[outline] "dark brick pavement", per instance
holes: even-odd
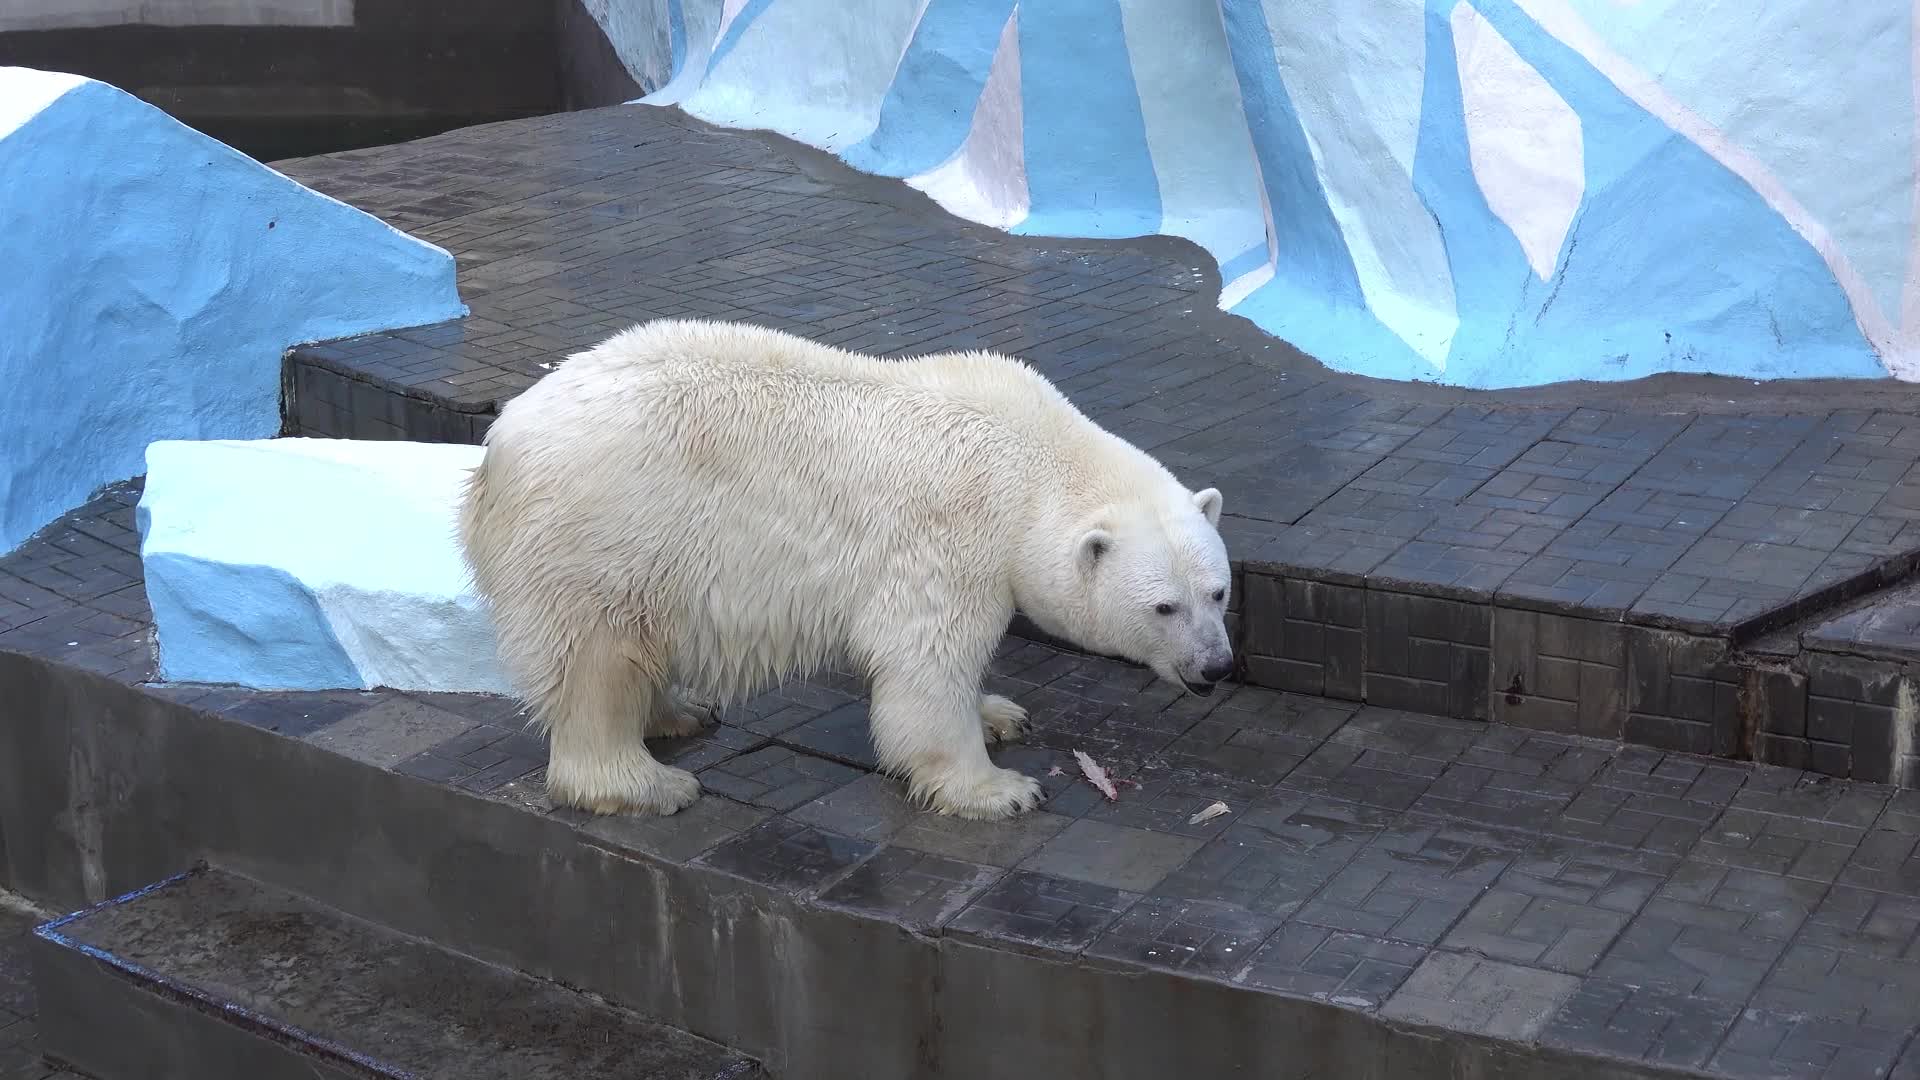
[[[141,682],[154,673],[151,616],[145,593],[134,512],[142,481],[134,480],[106,487],[85,506],[65,516],[0,559],[0,648],[42,656],[124,681]]]
[[[1218,981],[1251,993],[1303,996],[1390,1019],[1729,1077],[1865,1077],[1913,1074],[1920,1057],[1920,791],[1520,727],[1240,686],[1204,699],[1177,696],[1131,668],[1010,637],[992,665],[992,684],[1033,710],[1032,738],[994,751],[998,761],[1042,780],[1042,808],[1007,824],[938,818],[909,806],[898,782],[870,771],[860,681],[843,672],[789,685],[734,709],[701,735],[655,744],[659,756],[699,772],[705,793],[689,810],[668,819],[598,818],[551,809],[540,789],[545,752],[511,702],[479,695],[378,692],[258,693],[231,688],[149,685],[148,691],[358,760],[567,821],[602,844],[755,882],[811,903],[995,947]],[[146,623],[125,616],[118,639],[33,629],[83,625],[106,606],[138,614],[138,565],[108,555],[130,545],[132,488],[114,488],[0,563],[0,593],[23,607],[0,647],[91,667],[130,683],[145,680]],[[30,1046],[31,1024],[0,947],[0,1032]],[[1071,749],[1089,750],[1120,780],[1120,800],[1109,803],[1077,775]],[[1818,694],[1882,695],[1875,680],[1815,671]],[[1232,811],[1201,823],[1193,817],[1217,799]],[[104,546],[61,544],[69,530]]]

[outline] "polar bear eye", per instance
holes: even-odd
[[[1156,613],[1162,616],[1169,616],[1173,614],[1176,609],[1173,604],[1163,603],[1159,603],[1155,609]]]

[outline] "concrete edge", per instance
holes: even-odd
[[[1169,1071],[1297,1077],[1340,1075],[1465,1075],[1584,1079],[1692,1075],[1513,1040],[1394,1021],[1336,1004],[1277,995],[1156,970],[1111,967],[1071,955],[1037,956],[942,934],[928,935],[640,850],[619,851],[554,816],[388,772],[83,672],[18,654],[0,652],[0,685],[23,721],[0,728],[0,760],[16,773],[0,786],[0,827],[8,838],[4,885],[44,902],[68,905],[143,886],[202,860],[445,948],[609,998],[642,1014],[758,1058],[780,1077],[1005,1075],[1010,1061],[1025,1075],[1165,1076]]]
[[[94,1076],[140,1076],[163,1080],[196,1080],[204,1075],[208,1063],[218,1062],[236,1076],[270,1080],[412,1080],[410,1075],[234,1002],[224,1002],[107,951],[71,939],[60,928],[105,908],[127,903],[179,881],[195,871],[187,871],[36,927],[29,946],[38,1000],[38,1021],[43,1052],[50,1058]],[[105,1030],[94,1029],[88,1021],[111,1017]]]

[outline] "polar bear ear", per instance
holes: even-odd
[[[1211,523],[1217,527],[1223,508],[1223,496],[1217,489],[1209,488],[1194,493],[1192,497],[1195,505]]]
[[[1093,528],[1081,536],[1076,546],[1076,563],[1082,574],[1090,573],[1112,548],[1113,536],[1104,529]]]

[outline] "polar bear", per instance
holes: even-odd
[[[1018,734],[1027,716],[1018,704],[980,690],[984,672],[1016,608],[1049,632],[1087,649],[1136,661],[1195,693],[1208,692],[1233,669],[1224,613],[1231,581],[1217,489],[1190,491],[1152,457],[1091,422],[1039,373],[1008,357],[973,351],[902,360],[875,359],[751,325],[663,319],[635,327],[567,360],[499,412],[462,498],[459,539],[479,592],[488,600],[505,669],[551,742],[547,784],[553,802],[599,813],[674,813],[698,797],[696,777],[655,761],[642,738],[698,731],[704,702],[727,704],[840,660],[871,679],[870,731],[882,769],[905,778],[914,799],[942,813],[977,819],[1003,819],[1038,805],[1038,782],[990,761],[986,743]]]

